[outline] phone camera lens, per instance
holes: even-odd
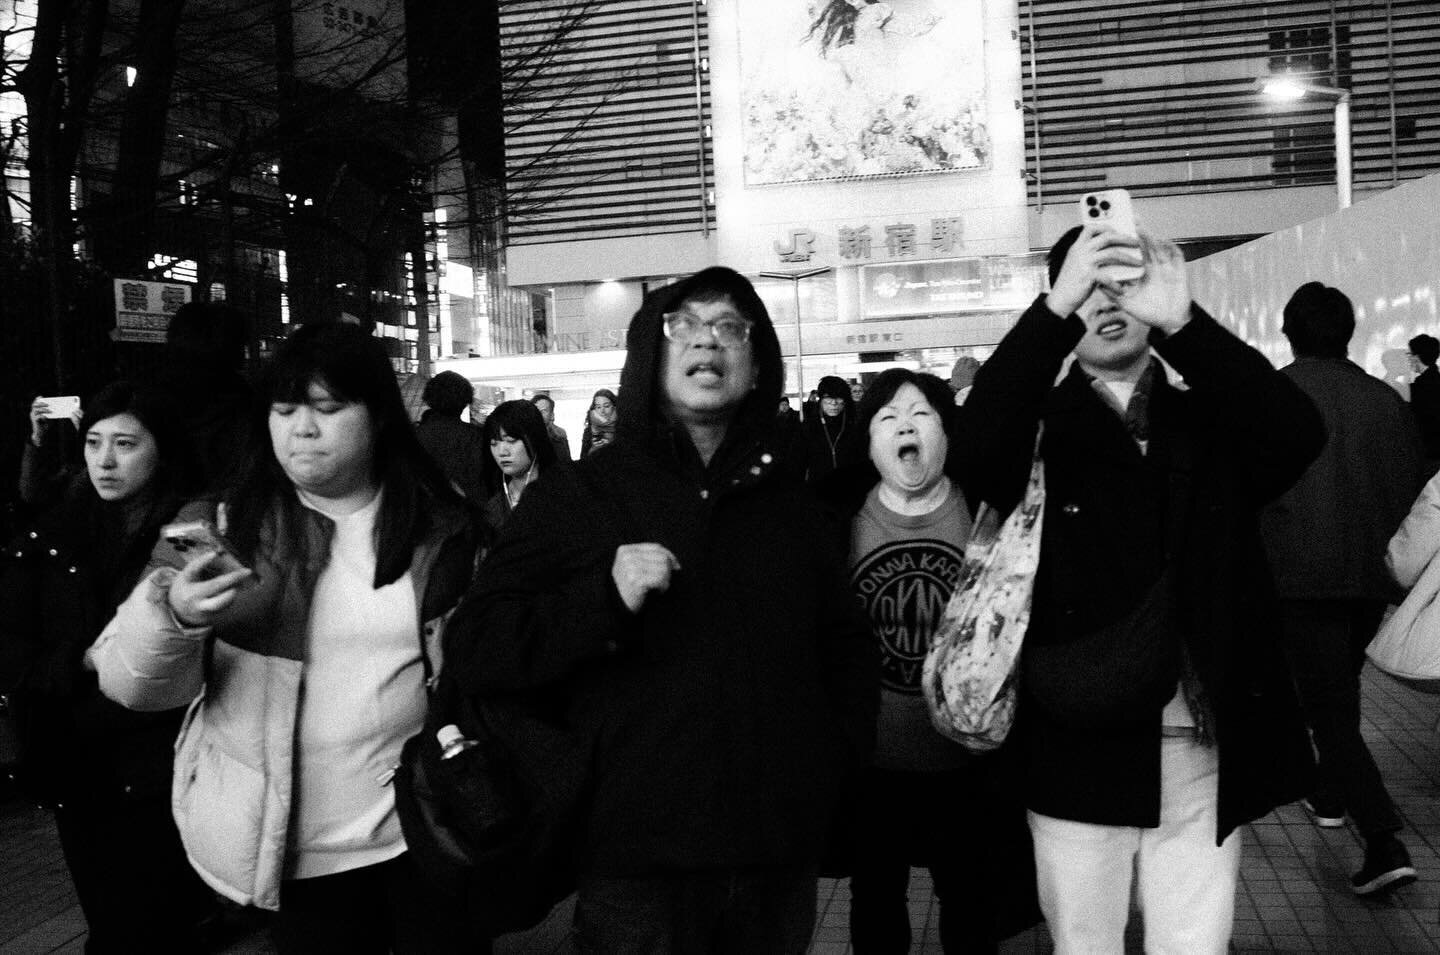
[[[1107,201],[1101,201],[1100,206],[1101,210],[1109,211],[1110,207],[1110,203]]]
[[[1086,204],[1092,207],[1096,205],[1097,199],[1093,196],[1087,196],[1086,199]]]
[[[1099,210],[1093,207],[1088,210],[1088,215],[1093,218],[1098,218],[1100,214]]]

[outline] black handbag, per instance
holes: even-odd
[[[394,780],[397,810],[408,848],[438,894],[461,909],[488,936],[529,929],[545,919],[554,905],[574,891],[581,810],[587,787],[588,763],[574,735],[531,701],[512,698],[461,698],[439,706],[445,694],[436,694],[426,728],[406,742]],[[443,755],[435,730],[453,723],[473,745],[447,759]]]

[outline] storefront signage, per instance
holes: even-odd
[[[928,230],[923,230],[913,222],[874,223],[841,226],[833,233],[822,238],[835,241],[834,252],[843,261],[857,263],[878,260],[900,260],[952,255],[964,248],[964,226],[962,216],[945,216],[928,219]],[[809,262],[816,253],[816,243],[822,236],[808,228],[790,229],[785,238],[773,241],[773,251],[781,263]]]
[[[189,284],[125,279],[115,279],[114,284],[116,319],[115,341],[164,343],[171,318],[180,307],[191,300],[192,288]]]
[[[999,256],[862,266],[862,317],[869,319],[981,311],[1023,309],[1043,290],[1043,254],[1016,256]]]

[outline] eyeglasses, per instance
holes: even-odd
[[[690,312],[681,311],[663,314],[663,327],[665,338],[684,345],[707,339],[707,335],[722,347],[735,347],[749,342],[752,323],[736,316],[723,317],[707,322]]]

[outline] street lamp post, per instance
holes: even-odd
[[[759,273],[760,277],[791,281],[793,291],[794,301],[796,359],[797,391],[803,405],[805,393],[803,385],[803,348],[801,324],[799,287],[802,280],[826,274],[833,270],[829,265],[791,272],[779,271],[763,271]]]
[[[1258,80],[1261,91],[1275,98],[1294,101],[1309,95],[1334,100],[1334,119],[1335,157],[1338,206],[1342,210],[1351,206],[1353,177],[1351,148],[1350,104],[1351,94],[1349,90],[1306,82],[1287,76],[1273,76]]]

